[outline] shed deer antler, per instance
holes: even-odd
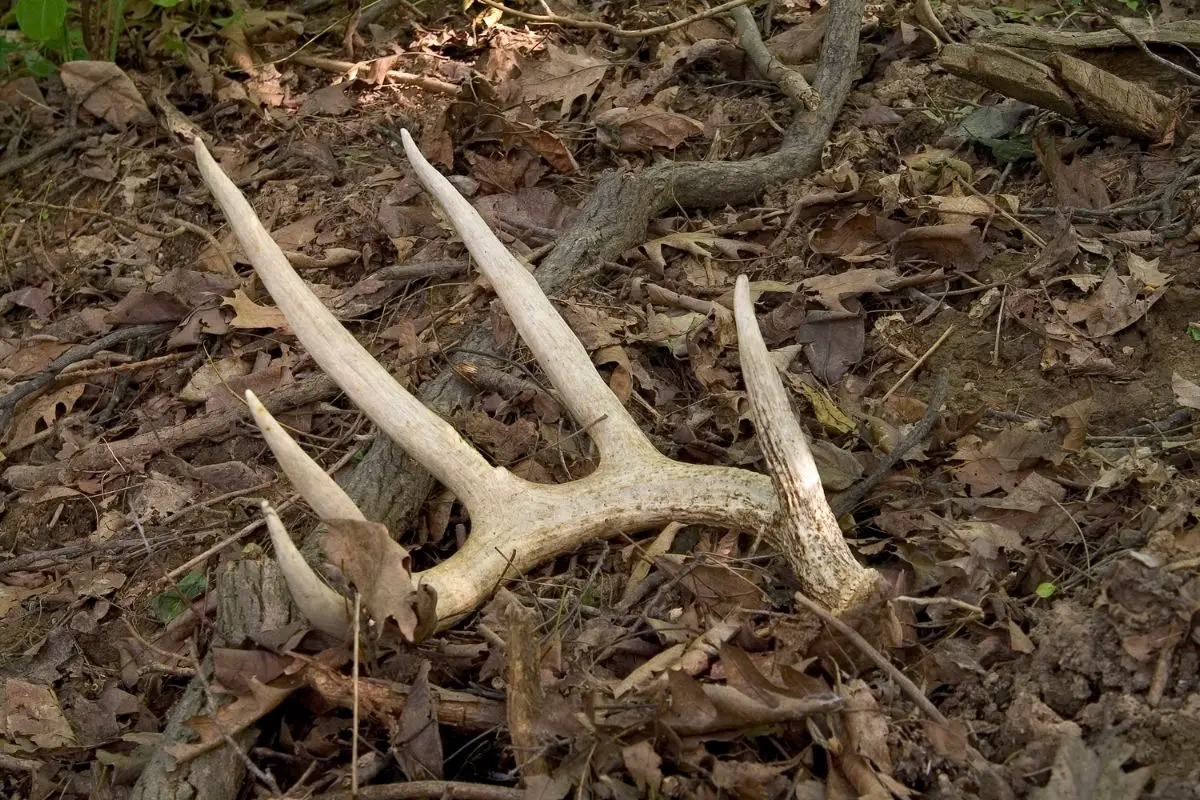
[[[472,528],[467,543],[447,561],[413,576],[417,584],[435,590],[438,626],[444,628],[479,606],[499,583],[584,543],[675,521],[738,529],[763,535],[782,550],[807,594],[838,614],[866,599],[877,584],[877,573],[860,565],[847,546],[824,494],[812,456],[758,329],[745,275],[738,278],[735,290],[735,314],[743,372],[762,447],[772,478],[742,469],[677,463],[657,451],[600,376],[582,345],[540,289],[531,273],[507,251],[468,201],[423,157],[406,130],[402,142],[418,179],[442,207],[576,422],[587,430],[599,451],[599,465],[589,476],[559,485],[534,484],[489,463],[450,426],[397,383],[335,319],[295,272],[242,195],[197,138],[194,146],[201,175],[226,215],[247,257],[303,345],[369,418],[458,497],[470,514]],[[255,420],[286,474],[322,520],[364,519],[352,500],[284,431],[249,391],[246,395]],[[349,624],[346,600],[327,586],[306,563],[269,506],[266,517],[279,561],[297,605],[315,627],[342,636]]]

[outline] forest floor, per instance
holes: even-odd
[[[565,10],[556,25],[479,4],[394,5],[347,36],[345,6],[241,10],[224,19],[164,7],[127,25],[130,55],[0,84],[0,360],[3,472],[0,543],[0,796],[18,798],[184,797],[137,781],[163,752],[170,711],[201,672],[204,703],[240,702],[201,758],[228,758],[227,783],[188,796],[348,797],[353,751],[362,785],[381,784],[377,797],[1200,798],[1200,527],[1197,416],[1200,405],[1200,149],[1188,130],[1188,77],[1134,47],[1135,27],[1102,48],[1081,42],[1069,55],[1130,87],[1104,114],[1040,108],[963,77],[954,47],[997,47],[1029,31],[1090,35],[1114,24],[1086,3],[869,4],[849,92],[811,165],[742,199],[723,183],[668,204],[642,228],[602,202],[604,188],[673,163],[751,162],[779,149],[798,110],[748,62],[727,17],[698,17],[665,32],[642,32],[702,12],[700,3],[616,3]],[[677,460],[763,470],[727,308],[735,276],[750,275],[760,324],[811,439],[828,496],[854,490],[924,417],[937,422],[842,519],[853,552],[884,576],[888,594],[860,643],[796,605],[796,582],[776,555],[744,532],[675,526],[583,546],[511,582],[475,615],[416,644],[366,636],[362,661],[294,621],[235,640],[218,622],[223,571],[270,556],[258,502],[268,499],[296,534],[317,528],[250,421],[241,397],[252,388],[318,462],[359,497],[376,430],[308,358],[245,259],[197,172],[189,136],[199,132],[314,291],[403,385],[418,393],[450,369],[470,392],[440,413],[491,461],[535,482],[571,481],[596,466],[585,432],[564,413],[488,287],[415,181],[399,144],[402,127],[520,257],[541,266],[593,236],[553,299],[607,381],[658,448]],[[378,488],[362,509],[387,524],[421,569],[447,558],[471,527],[455,498],[439,488],[406,515]],[[758,28],[785,70],[812,78],[829,12],[814,0],[779,0]],[[519,624],[531,625],[536,680],[533,731],[511,731]],[[1064,47],[1002,46],[1061,77]],[[1147,98],[1157,136],[1118,121],[1132,95]],[[1160,26],[1200,39],[1174,3],[1149,4]],[[1192,56],[1146,37],[1156,53],[1196,69]],[[377,692],[353,712],[354,670]],[[480,330],[499,348],[499,358],[468,346]],[[715,703],[712,687],[727,687],[745,702]],[[945,403],[926,409],[943,374]]]

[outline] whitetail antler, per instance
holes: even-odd
[[[201,175],[229,220],[249,260],[302,343],[368,417],[457,496],[471,515],[472,529],[467,543],[447,561],[413,578],[436,591],[439,628],[447,626],[479,606],[501,582],[584,543],[675,521],[738,529],[761,534],[782,549],[806,593],[838,614],[865,599],[877,585],[877,573],[860,565],[849,550],[825,497],[806,439],[792,413],[784,387],[769,358],[757,326],[745,276],[737,279],[735,309],[744,376],[764,453],[773,478],[736,468],[683,464],[657,452],[592,365],[585,350],[526,269],[502,245],[475,210],[422,155],[406,131],[402,132],[404,147],[418,178],[440,205],[510,314],[512,321],[558,391],[565,407],[596,443],[601,463],[591,475],[562,485],[533,484],[490,464],[446,423],[398,384],[334,318],[294,271],[247,202],[197,139],[194,145]],[[288,437],[249,392],[251,412],[286,474],[322,520],[364,518],[343,490]],[[315,627],[340,636],[347,628],[346,602],[307,566],[273,514],[267,514],[280,562],[297,603]]]

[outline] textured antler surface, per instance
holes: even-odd
[[[401,134],[416,175],[442,207],[574,417],[598,445],[600,464],[590,476],[561,485],[533,484],[490,464],[450,427],[391,378],[321,304],[289,264],[240,193],[197,139],[195,146],[201,174],[224,211],[255,270],[314,359],[378,426],[459,497],[471,515],[472,529],[467,543],[449,560],[413,578],[436,592],[438,623],[444,627],[477,607],[501,582],[594,539],[637,531],[671,521],[727,527],[763,535],[784,551],[807,594],[839,613],[865,597],[878,578],[854,559],[827,504],[806,439],[793,416],[784,389],[759,334],[745,277],[739,279],[734,300],[744,374],[764,453],[774,478],[740,469],[676,463],[656,451],[592,365],[586,351],[540,289],[530,272],[506,250],[471,205],[425,160],[406,131]],[[349,498],[249,394],[252,414],[288,477],[322,519],[363,519]],[[271,512],[267,513],[281,565],[302,609],[315,626],[339,636],[346,630],[346,602],[311,572]]]

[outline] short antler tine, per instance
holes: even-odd
[[[400,386],[339,323],[292,268],[243,195],[213,159],[199,138],[193,145],[202,178],[225,213],[245,253],[271,295],[312,357],[380,428],[470,507],[485,504],[493,493],[490,483],[492,467],[448,424]]]
[[[335,637],[344,638],[350,630],[351,617],[347,600],[326,585],[306,561],[295,545],[275,510],[265,500],[260,504],[276,554],[276,559],[283,573],[294,602],[314,628]]]
[[[365,520],[364,515],[336,481],[325,472],[295,441],[273,417],[252,391],[246,390],[246,401],[256,424],[275,456],[280,466],[300,495],[322,520],[343,519]]]
[[[585,426],[600,452],[602,460],[659,457],[635,422],[597,372],[582,344],[546,297],[532,275],[503,245],[468,201],[425,159],[407,131],[402,129],[401,136],[406,153],[420,182],[437,201],[504,305],[521,336],[547,374],[574,418],[581,426]]]
[[[875,571],[863,567],[854,557],[844,539],[837,520],[828,503],[806,436],[795,419],[785,389],[770,358],[756,320],[747,277],[743,275],[736,280],[734,305],[741,365],[760,443],[781,506],[782,516],[777,544],[789,559],[807,594],[838,614],[863,599],[875,585],[877,578]]]

